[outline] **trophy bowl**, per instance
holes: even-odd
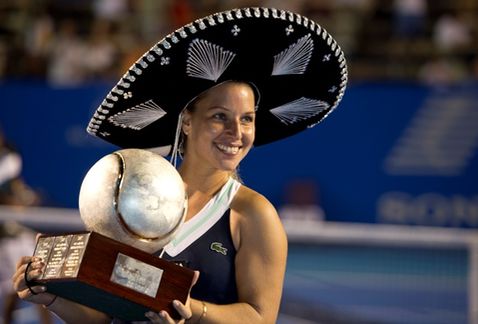
[[[156,252],[169,242],[184,220],[187,207],[187,198],[184,185],[180,175],[171,163],[161,156],[153,152],[141,149],[122,149],[105,156],[96,162],[88,171],[81,185],[79,197],[79,211],[86,228],[126,244],[150,253]]]

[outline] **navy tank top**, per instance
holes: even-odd
[[[218,304],[228,304],[238,302],[235,272],[235,260],[236,252],[232,238],[230,224],[230,204],[240,186],[239,182],[231,178],[221,189],[206,205],[201,211],[188,221],[183,224],[175,236],[174,240],[164,247],[164,252],[161,257],[184,265],[189,268],[200,272],[199,280],[192,289],[191,296],[196,299]]]
[[[190,292],[193,298],[217,304],[228,304],[238,302],[235,272],[235,264],[234,264],[236,252],[232,240],[230,228],[230,210],[228,210],[218,222],[185,250],[174,257],[169,256],[166,251],[162,256],[164,259],[174,261],[191,269],[200,271],[200,276],[197,282]]]

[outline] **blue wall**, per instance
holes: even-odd
[[[283,203],[284,191],[289,182],[296,179],[305,179],[316,183],[320,191],[320,200],[328,221],[377,222],[462,227],[478,227],[478,130],[478,85],[462,85],[447,89],[432,89],[413,84],[380,84],[368,83],[351,85],[339,107],[322,124],[288,139],[262,147],[254,148],[241,166],[240,173],[246,184],[264,194],[278,207]],[[45,205],[76,208],[79,189],[83,176],[95,161],[117,148],[87,134],[85,128],[91,115],[112,85],[95,85],[79,88],[53,89],[43,84],[5,83],[0,86],[0,122],[8,138],[17,145],[24,157],[24,178],[33,187],[41,191],[46,196]]]

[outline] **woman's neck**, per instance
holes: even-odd
[[[199,170],[185,170],[180,167],[179,172],[185,184],[188,195],[193,194],[196,192],[201,192],[205,194],[213,195],[227,182],[230,177],[230,173],[225,171],[207,172],[202,172]]]
[[[188,198],[188,211],[186,221],[199,212],[204,206],[224,185],[229,180],[231,173],[227,171],[215,170],[201,170],[197,168],[188,167],[188,164],[182,164],[179,169],[179,172],[185,184],[186,191]]]

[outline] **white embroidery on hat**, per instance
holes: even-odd
[[[128,109],[122,112],[116,114],[108,118],[109,121],[115,125],[125,128],[130,128],[136,130],[140,130],[166,115],[166,111],[165,111],[152,100],[149,100],[145,102]]]
[[[307,28],[309,23],[309,19],[305,17],[303,17],[303,26]]]
[[[286,31],[286,35],[288,36],[295,31],[294,30],[294,29],[292,25],[290,25],[284,30]]]
[[[321,100],[317,100],[301,97],[301,98],[272,109],[270,111],[273,115],[277,117],[281,122],[287,125],[295,123],[299,121],[307,119],[316,115],[329,108],[330,105],[326,102]]]
[[[312,39],[310,34],[307,35],[301,38],[295,43],[291,45],[280,53],[274,56],[274,63],[273,68],[272,75],[299,74],[303,74],[305,71],[311,58],[314,46]]]
[[[107,95],[107,96],[106,98],[115,102],[118,101],[118,97],[113,95],[111,92]]]
[[[331,87],[328,91],[329,93],[333,93],[337,91],[337,87],[335,85]]]
[[[134,65],[129,69],[131,70],[137,74],[137,75],[141,75],[142,74],[142,70],[138,67]]]
[[[235,36],[237,36],[241,30],[237,25],[234,25],[232,31],[231,29],[231,33]]]
[[[126,92],[125,91],[123,95],[124,99],[126,99],[132,98],[132,92],[130,91]]]
[[[185,38],[187,37],[187,33],[185,32],[184,28],[180,28],[177,32],[178,32],[181,37],[181,38]]]
[[[208,22],[210,26],[215,26],[216,24],[216,23],[213,17],[212,16],[208,16],[207,19]]]
[[[274,8],[271,8],[271,10],[273,18],[279,18],[278,15],[278,10]]]
[[[234,12],[237,19],[241,19],[243,18],[242,13],[240,9],[235,9]]]
[[[163,50],[157,45],[156,45],[151,49],[159,56],[161,56],[163,54]]]
[[[142,57],[141,59],[139,59],[137,63],[139,63],[143,69],[147,68],[148,66],[147,62],[144,61]]]
[[[216,18],[219,23],[223,23],[224,22],[224,18],[222,14],[223,13],[218,13],[214,15],[216,16]]]
[[[188,50],[188,54],[186,72],[188,76],[200,78],[215,81],[222,75],[234,58],[236,54],[217,45],[201,39],[194,39],[190,45]]]
[[[206,25],[202,19],[198,19],[197,21],[196,19],[196,22],[199,26],[200,30],[202,30],[206,29],[207,26]]]

